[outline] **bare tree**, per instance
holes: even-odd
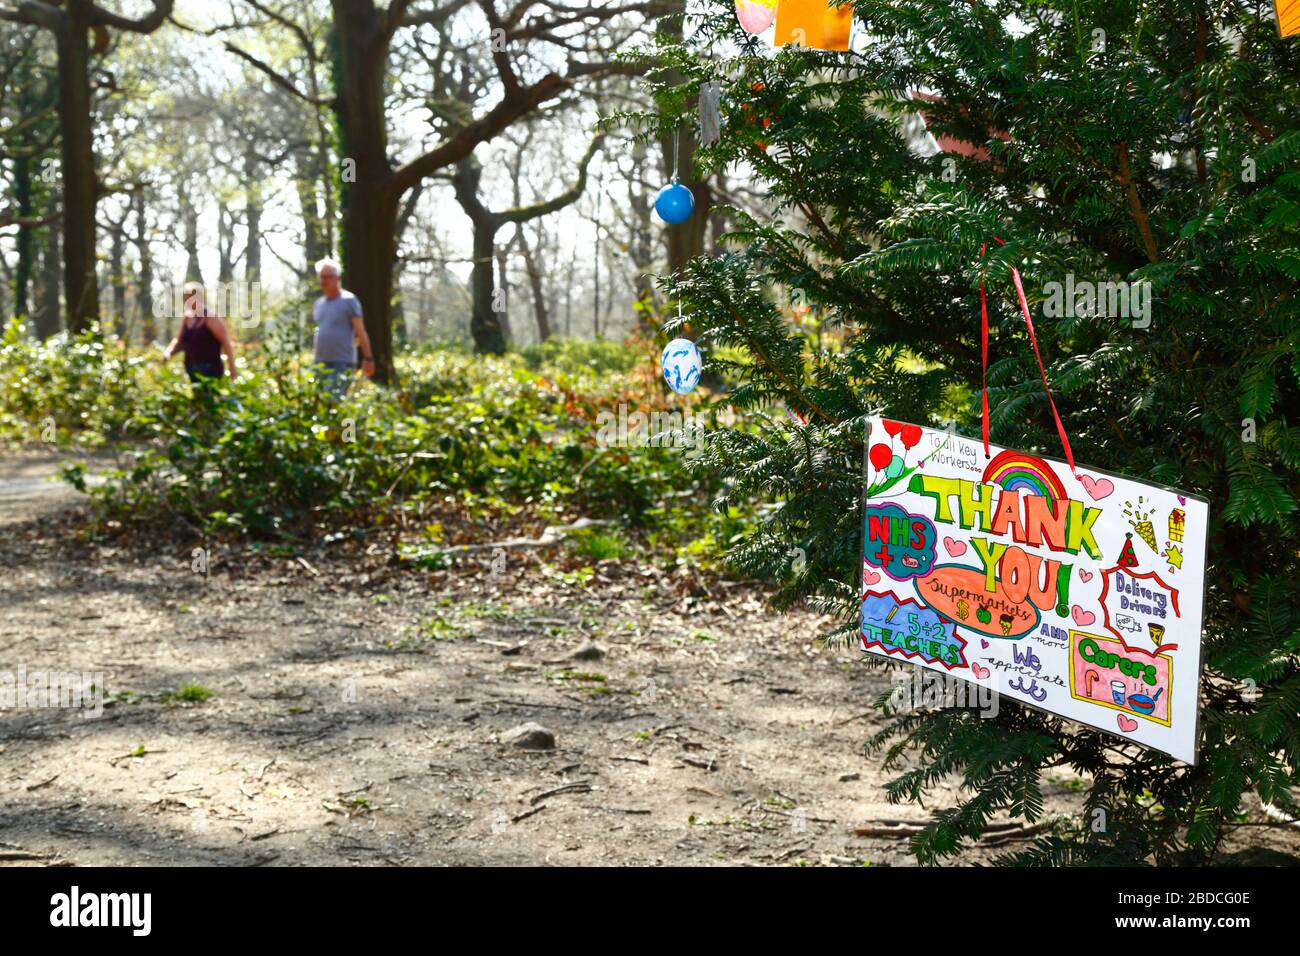
[[[579,163],[576,179],[568,188],[549,199],[498,211],[490,210],[479,196],[482,168],[477,159],[472,155],[458,162],[453,177],[453,185],[457,201],[470,219],[473,227],[473,263],[471,277],[472,301],[471,332],[476,346],[481,352],[502,353],[506,346],[506,335],[494,304],[493,260],[497,233],[504,226],[511,224],[520,225],[553,213],[575,202],[585,192],[588,166],[604,137],[595,136]]]
[[[304,101],[332,106],[337,116],[343,165],[342,256],[346,281],[361,301],[376,363],[376,379],[389,381],[392,367],[391,305],[398,219],[402,197],[422,180],[469,157],[476,146],[494,138],[519,119],[568,90],[584,78],[637,69],[622,63],[574,58],[574,36],[630,14],[657,15],[666,9],[668,0],[632,0],[579,7],[550,0],[521,0],[502,13],[493,0],[444,0],[430,10],[412,10],[413,0],[393,0],[383,9],[372,0],[331,0],[337,60],[334,96],[328,99],[301,90],[293,80],[233,44],[228,48],[275,79],[276,83]],[[488,30],[481,42],[490,48],[500,93],[494,104],[449,126],[439,143],[406,162],[395,164],[389,154],[388,114],[384,88],[394,36],[404,27],[425,26],[444,30],[452,17],[473,5],[483,14]],[[548,69],[534,81],[523,76],[528,46],[548,46],[566,55],[565,70]],[[499,338],[488,334],[477,347],[490,350],[501,346]]]

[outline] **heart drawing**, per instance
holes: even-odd
[[[1117,722],[1119,729],[1127,733],[1133,733],[1138,727],[1138,722],[1134,719],[1124,714],[1117,714]]]
[[[965,553],[968,549],[966,542],[956,540],[951,537],[945,537],[944,542],[945,548],[951,557],[957,557]]]
[[[881,579],[880,574],[864,566],[863,573],[863,580],[865,584],[874,585],[878,583]]]
[[[1096,616],[1094,612],[1085,610],[1078,604],[1072,606],[1071,615],[1076,624],[1081,627],[1089,626],[1095,622]]]
[[[990,669],[981,665],[977,662],[971,662],[971,668],[972,672],[976,678],[982,680],[988,677],[991,673]]]
[[[981,649],[988,649],[990,645],[987,639],[981,638]]]
[[[1087,475],[1081,475],[1080,481],[1089,495],[1094,500],[1101,500],[1114,492],[1115,488],[1113,482],[1107,478],[1095,479]]]
[[[1084,570],[1080,570],[1079,575],[1080,580],[1085,583],[1089,582],[1094,576],[1093,572]]]

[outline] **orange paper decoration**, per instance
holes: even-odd
[[[1274,0],[1280,36],[1285,37],[1300,35],[1300,0]]]
[[[852,20],[853,7],[850,2],[838,7],[832,5],[834,0],[779,0],[775,28],[774,45],[779,47],[790,44],[823,50],[844,51],[849,50],[849,37]],[[1292,0],[1299,5],[1300,0]]]

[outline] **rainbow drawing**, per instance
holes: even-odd
[[[1064,485],[1049,465],[1042,459],[1016,451],[1006,450],[997,455],[990,461],[983,474],[983,482],[997,485],[1008,490],[1014,490],[1024,495],[1046,497],[1054,501],[1068,498]]]

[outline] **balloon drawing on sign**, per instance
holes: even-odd
[[[868,460],[875,471],[883,475],[881,481],[893,483],[898,481],[908,473],[907,454],[920,443],[922,436],[922,429],[918,426],[885,419],[881,423],[889,441],[878,441],[868,447]],[[923,467],[924,460],[915,462],[915,468]]]
[[[702,373],[702,358],[696,345],[688,339],[679,338],[673,340],[666,345],[661,356],[661,365],[664,378],[669,387],[675,392],[682,394],[690,393],[698,384]]]
[[[739,0],[736,4],[736,14],[741,27],[750,34],[759,34],[767,30],[775,20],[777,11],[777,0]]]
[[[663,187],[656,196],[654,207],[660,219],[669,224],[680,224],[689,219],[694,210],[695,203],[693,194],[689,188],[677,182],[671,182]]]

